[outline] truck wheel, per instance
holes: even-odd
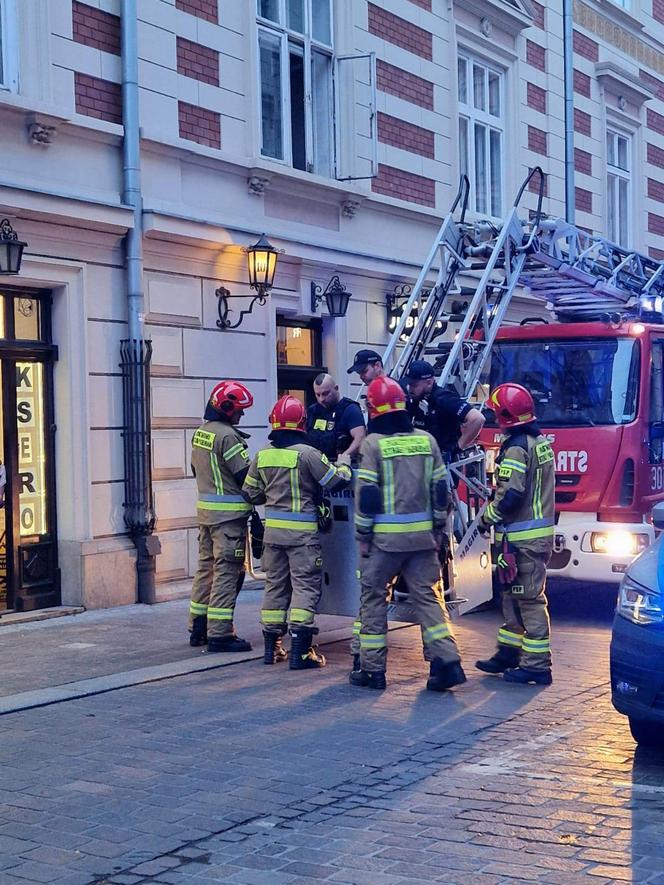
[[[629,717],[629,725],[632,736],[637,743],[642,746],[655,748],[664,749],[664,725],[649,722],[631,717]]]

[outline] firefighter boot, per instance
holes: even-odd
[[[290,629],[291,639],[291,647],[289,659],[289,669],[294,670],[319,668],[324,667],[326,662],[325,657],[314,648],[312,644],[313,635],[318,632],[317,628],[305,627],[296,627]]]
[[[198,615],[193,618],[192,628],[190,632],[190,636],[189,643],[191,647],[197,647],[207,644],[207,617],[204,615]]]
[[[353,669],[349,675],[349,681],[351,685],[362,687],[367,687],[372,689],[383,690],[386,688],[386,676],[384,671],[365,671],[358,668],[357,670]]]
[[[275,632],[263,631],[264,642],[265,646],[264,659],[264,664],[271,665],[287,660],[288,655],[287,651],[283,648],[282,641],[282,637]]]
[[[465,683],[467,679],[460,662],[446,663],[440,658],[434,658],[430,665],[430,675],[425,686],[428,690],[441,692],[449,689],[455,686]]]
[[[360,654],[353,654],[352,672],[356,672],[361,670]]]
[[[475,667],[483,672],[491,674],[500,674],[511,668],[517,668],[520,655],[520,649],[501,645],[490,659],[476,661]]]
[[[208,641],[208,653],[227,652],[241,652],[252,651],[252,644],[247,640],[242,639],[233,634],[228,636],[210,638]]]
[[[552,684],[552,675],[551,670],[532,670],[521,667],[506,670],[503,675],[504,680],[508,682],[522,684],[533,684],[547,686]]]

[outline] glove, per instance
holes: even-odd
[[[491,530],[491,525],[487,524],[481,518],[478,522],[478,529],[481,535],[485,537],[489,535]]]
[[[344,466],[351,467],[351,456],[345,453],[341,453],[343,454],[338,455],[336,463],[337,463],[337,466]]]
[[[496,565],[496,576],[499,583],[504,586],[511,586],[514,582],[518,573],[516,552],[516,548],[504,538],[500,553],[498,555]]]

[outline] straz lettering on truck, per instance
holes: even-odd
[[[554,447],[555,457],[555,470],[559,473],[585,473],[588,469],[588,454],[587,450],[562,450],[556,451]],[[543,434],[550,444],[553,445],[556,437],[552,434]],[[503,440],[501,434],[494,434],[494,442],[499,443]],[[661,485],[653,488],[664,488],[664,477]]]

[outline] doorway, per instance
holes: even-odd
[[[54,465],[55,425],[53,417],[53,364],[57,357],[57,350],[51,343],[51,292],[0,289],[0,412],[3,430],[0,445],[0,611],[26,611],[60,604],[60,584],[57,560],[57,544]]]
[[[300,321],[277,315],[277,380],[279,397],[288,394],[295,396],[307,407],[315,402],[313,387],[313,381],[320,373],[328,371],[322,364],[322,328],[320,320]]]

